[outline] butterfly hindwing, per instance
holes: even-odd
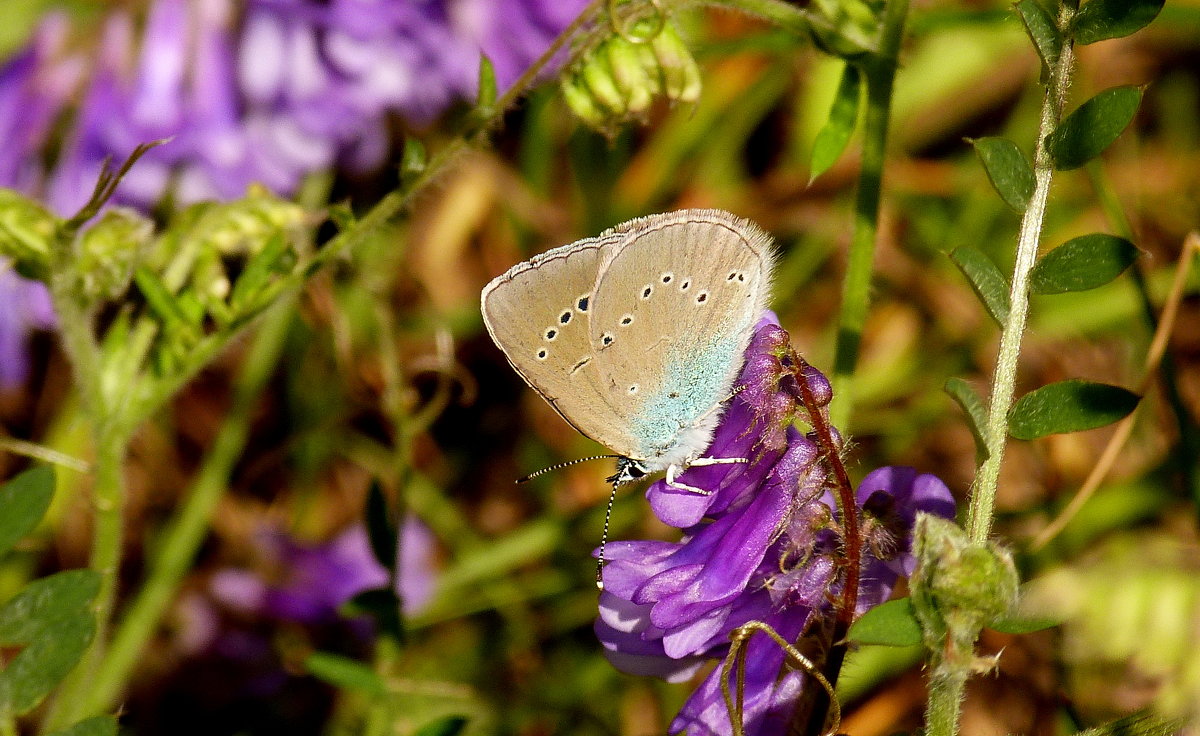
[[[604,251],[614,240],[606,234],[553,249],[517,265],[488,284],[481,296],[482,313],[489,333],[519,374],[577,430],[623,455],[632,449],[623,444],[626,435],[612,430],[621,424],[601,387],[588,334],[593,288]]]

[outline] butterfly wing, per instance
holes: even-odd
[[[594,351],[589,340],[588,324],[597,271],[605,251],[617,241],[610,231],[596,238],[586,239],[550,250],[516,266],[490,282],[481,294],[481,308],[487,330],[518,373],[575,429],[622,455],[632,450],[625,442],[625,434],[616,429],[623,422],[609,402],[594,361]]]
[[[632,448],[628,455],[655,470],[687,461],[706,448],[719,417],[717,408],[731,393],[756,323],[766,306],[773,262],[771,239],[753,223],[719,210],[687,210],[636,219],[616,228],[612,234],[621,238],[602,252],[589,331],[605,402],[619,407],[627,418],[622,424],[620,443]]]

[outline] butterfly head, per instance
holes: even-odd
[[[622,456],[617,459],[617,465],[616,472],[611,476],[605,479],[606,481],[615,485],[620,485],[638,480],[644,477],[650,472],[644,463],[641,461]]]

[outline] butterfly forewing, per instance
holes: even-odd
[[[717,210],[688,210],[632,220],[613,231],[621,240],[602,252],[590,319],[590,340],[604,402],[619,407],[630,418],[622,423],[622,444],[633,449],[625,454],[640,460],[651,460],[675,449],[683,433],[713,413],[730,392],[742,364],[743,354],[768,296],[772,255],[769,237],[750,222]]]
[[[489,333],[517,371],[536,390],[577,430],[622,455],[633,449],[622,444],[623,435],[613,432],[617,408],[608,405],[608,396],[602,390],[589,337],[588,321],[594,305],[593,288],[604,250],[615,242],[615,237],[608,233],[600,237],[583,240],[548,251],[511,269],[488,284],[481,297],[484,320]]]

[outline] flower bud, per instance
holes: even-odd
[[[635,23],[629,33],[613,35],[582,56],[574,67],[565,73],[561,85],[564,101],[582,121],[601,131],[610,132],[621,124],[643,118],[648,112],[655,97],[664,96],[670,101],[696,102],[701,86],[699,68],[673,26],[664,20],[644,19]]]
[[[111,300],[120,297],[130,285],[136,265],[144,258],[153,235],[153,223],[133,210],[115,207],[106,212],[99,220],[80,235],[77,244],[79,289],[90,300]]]
[[[1011,553],[994,543],[979,543],[971,541],[963,529],[951,521],[923,513],[916,520],[913,548],[917,558],[916,568],[910,580],[914,610],[921,623],[927,646],[934,651],[942,650],[942,641],[948,633],[951,643],[969,654],[972,644],[980,629],[1008,614],[1016,602],[1019,580]]]
[[[36,202],[8,189],[0,189],[0,254],[13,260],[16,271],[27,278],[45,281],[49,276],[50,245],[58,226],[59,220]]]

